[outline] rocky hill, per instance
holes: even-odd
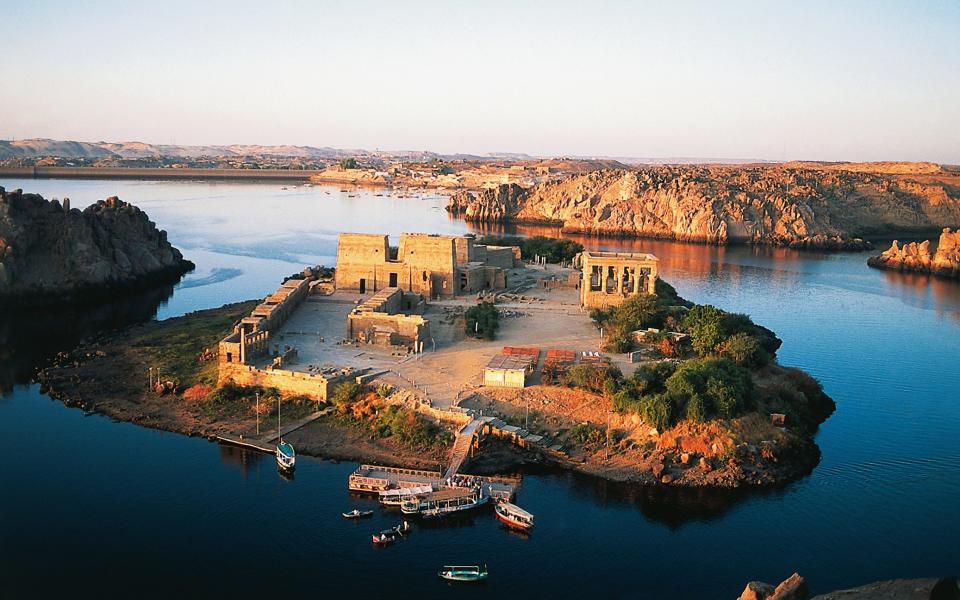
[[[48,201],[36,194],[23,194],[21,190],[7,192],[0,186],[0,305],[37,305],[110,294],[118,288],[141,287],[177,279],[193,267],[167,239],[166,232],[158,229],[143,211],[114,197],[96,203],[83,210],[69,208],[69,199]]]
[[[927,231],[960,223],[960,176],[946,172],[930,174],[925,166],[920,175],[797,167],[752,165],[748,166],[680,166],[601,170],[523,189],[507,185],[474,193],[463,191],[451,197],[446,210],[469,221],[557,224],[566,232],[663,238],[711,243],[756,243],[799,247],[848,249],[868,247],[861,237],[901,231]]]
[[[894,240],[890,248],[879,255],[868,259],[868,264],[873,267],[901,271],[923,272],[945,277],[960,278],[960,230],[953,232],[946,227],[942,232],[935,252],[931,252],[929,239],[920,243],[912,242],[901,247],[898,241]]]

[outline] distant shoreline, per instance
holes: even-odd
[[[255,180],[306,181],[323,171],[316,170],[193,168],[116,167],[55,167],[35,166],[33,167],[0,167],[0,177],[16,177],[41,179],[50,178],[131,179],[175,179]]]

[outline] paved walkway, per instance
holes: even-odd
[[[279,437],[276,429],[258,438],[244,438],[237,436],[231,436],[225,435],[217,436],[218,440],[224,442],[257,450],[272,453],[275,449],[274,442],[280,437],[285,436],[328,413],[332,409],[328,408],[313,413],[286,425],[281,427]]]

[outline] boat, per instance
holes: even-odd
[[[484,495],[480,488],[451,488],[405,499],[401,504],[401,509],[404,514],[423,514],[434,509],[438,512],[437,516],[473,509],[482,506],[489,500],[489,496]]]
[[[420,513],[422,518],[430,520],[433,519],[438,519],[443,517],[447,514],[440,511],[441,510],[435,508],[425,510]]]
[[[407,534],[412,529],[408,521],[403,521],[400,525],[396,526],[393,530],[398,534],[402,536]]]
[[[278,409],[277,413],[278,419],[278,442],[275,453],[278,466],[281,470],[292,470],[295,468],[296,454],[293,446],[288,442],[284,442],[280,434],[281,430],[280,423],[280,399],[278,396]]]
[[[527,511],[509,502],[501,502],[496,505],[494,509],[496,518],[508,526],[512,528],[524,531],[528,531],[532,529],[534,521],[534,516]]]
[[[363,511],[358,509],[354,509],[351,511],[342,513],[342,517],[349,519],[357,519],[372,516],[373,514],[373,510]]]
[[[293,446],[289,443],[281,440],[277,445],[276,450],[276,460],[279,467],[284,470],[291,470],[295,468],[296,455]]]
[[[439,577],[448,581],[465,582],[478,582],[485,581],[488,577],[488,570],[486,565],[481,566],[443,566],[438,573]]]
[[[383,490],[378,492],[378,499],[381,504],[385,506],[402,506],[404,501],[431,493],[434,489],[429,485],[410,487],[388,490]]]
[[[372,534],[372,542],[377,545],[387,545],[392,543],[395,541],[396,537],[392,530],[386,530],[388,531],[383,531],[378,534]]]

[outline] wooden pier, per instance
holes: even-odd
[[[220,435],[216,436],[218,442],[245,448],[247,449],[269,453],[274,453],[276,448],[275,443],[279,438],[285,436],[294,431],[327,414],[331,409],[327,408],[313,413],[280,428],[279,434],[274,430],[258,438],[245,438],[242,436]]]

